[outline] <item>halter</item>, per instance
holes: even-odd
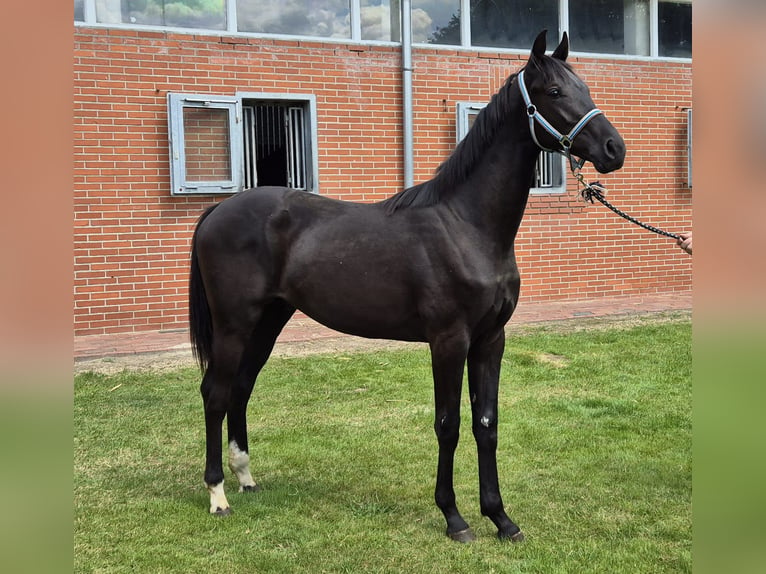
[[[538,112],[536,107],[532,102],[525,84],[524,77],[524,69],[518,75],[518,81],[521,94],[525,104],[528,117],[531,136],[537,146],[544,151],[559,153],[566,156],[569,160],[573,171],[582,167],[585,161],[584,159],[575,160],[570,151],[574,139],[592,118],[603,113],[600,109],[595,108],[584,115],[577,123],[567,135],[563,135],[555,128]],[[558,141],[562,149],[558,150],[549,149],[541,145],[536,136],[535,129],[535,121],[539,124]]]

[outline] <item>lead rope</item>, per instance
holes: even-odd
[[[592,204],[594,198],[596,199],[606,207],[621,217],[641,227],[657,234],[680,240],[679,234],[672,233],[644,223],[629,215],[614,206],[608,201],[604,197],[602,192],[607,190],[601,186],[599,182],[585,183],[584,178],[580,170],[581,165],[578,165],[570,155],[570,162],[573,174],[583,189],[578,192],[584,201],[588,201]]]

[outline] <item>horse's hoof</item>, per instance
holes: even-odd
[[[512,534],[505,532],[499,531],[497,536],[501,540],[509,540],[514,543],[518,542],[522,542],[524,539],[524,534],[519,530]]]
[[[253,484],[255,485],[240,486],[239,488],[239,492],[257,492],[261,490],[261,487],[257,484]]]
[[[457,532],[447,532],[447,536],[454,541],[462,543],[467,543],[475,541],[477,539],[475,535],[469,527],[465,529]]]
[[[210,513],[214,515],[222,517],[227,516],[231,514],[231,508],[229,507],[222,509],[219,507],[213,512]]]

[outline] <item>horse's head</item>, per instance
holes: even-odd
[[[540,33],[535,41],[527,64],[519,74],[519,85],[527,107],[531,134],[538,146],[549,151],[555,151],[578,157],[591,162],[599,172],[606,173],[622,168],[626,151],[625,144],[619,133],[594,104],[587,86],[565,62],[569,51],[568,37],[565,32],[560,43],[550,57],[545,55],[546,43],[546,30]]]

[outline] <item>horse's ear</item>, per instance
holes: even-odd
[[[546,48],[546,39],[547,29],[543,29],[538,35],[534,42],[532,49],[530,59],[535,57],[539,58],[544,56]]]
[[[567,59],[569,51],[569,44],[568,35],[566,31],[563,34],[561,41],[553,53],[551,57],[564,61]]]

